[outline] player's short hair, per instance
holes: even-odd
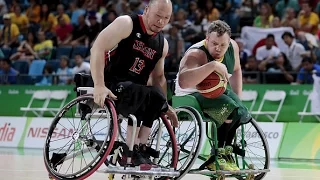
[[[216,32],[218,36],[221,36],[226,33],[231,37],[231,29],[229,25],[225,22],[220,20],[216,20],[211,23],[210,24],[207,31],[207,35],[211,33],[212,32]]]
[[[5,63],[6,63],[11,66],[11,64],[12,64],[10,59],[8,58],[1,58],[0,61],[4,62]]]
[[[275,36],[272,34],[267,34],[267,38],[266,36],[267,40],[269,38],[273,38],[271,39],[275,40]]]
[[[301,63],[303,63],[307,62],[311,64],[313,64],[313,60],[309,57],[305,57],[303,58]]]
[[[287,36],[291,38],[295,38],[294,37],[291,33],[292,32],[287,31],[282,34],[282,38],[283,40],[285,36]]]

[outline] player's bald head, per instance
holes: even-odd
[[[156,3],[165,3],[169,5],[173,4],[172,3],[171,0],[150,0],[149,2],[149,6],[151,6]]]
[[[164,26],[169,22],[172,12],[172,5],[171,0],[150,0],[148,6],[145,8],[143,16],[145,17],[146,27],[149,28],[150,31],[155,32],[157,33],[161,31]]]

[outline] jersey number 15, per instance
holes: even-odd
[[[145,66],[145,62],[144,60],[137,57],[136,56],[135,61],[134,63],[130,69],[130,71],[134,72],[135,73],[140,74],[143,69]]]

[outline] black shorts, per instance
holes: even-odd
[[[116,109],[117,113],[122,115],[126,117],[130,114],[135,115],[138,121],[138,126],[140,126],[142,120],[144,126],[148,127],[152,127],[152,122],[160,116],[161,112],[166,112],[168,108],[168,103],[167,105],[166,99],[160,88],[155,87],[151,86],[147,86],[138,84],[128,81],[124,82],[108,84],[106,86],[117,96],[117,100],[115,101]],[[93,83],[91,75],[81,74],[76,74],[74,80],[77,87],[93,87]],[[129,121],[129,125],[132,125],[132,121]]]
[[[161,112],[166,112],[168,108],[167,102],[165,97],[160,88],[152,86],[147,86],[133,83],[129,81],[125,82],[121,82],[117,84],[115,89],[111,88],[112,92],[117,96],[117,100],[115,101],[117,113],[122,115],[126,117],[130,114],[135,115],[138,121],[138,126],[140,126],[142,120],[142,124],[147,127],[152,127],[152,122],[160,116]],[[132,125],[132,121],[129,121],[129,125]]]

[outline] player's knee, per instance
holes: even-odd
[[[237,108],[233,110],[227,118],[226,122],[227,121],[229,120],[232,121],[237,112],[238,108]]]
[[[131,118],[128,118],[128,124],[129,126],[133,126],[133,122]],[[140,127],[141,123],[141,122],[138,118],[137,120],[137,127]]]
[[[224,122],[228,124],[232,123],[232,120],[225,120]]]
[[[150,120],[152,119],[148,120],[144,120],[142,123],[143,126],[150,128],[152,128],[153,122],[155,120]]]

